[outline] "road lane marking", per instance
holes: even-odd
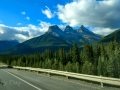
[[[11,75],[22,81],[31,86],[38,90],[43,90],[39,88],[26,81],[22,79],[11,73],[6,70],[3,70],[2,68],[2,70]]]

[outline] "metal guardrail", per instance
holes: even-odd
[[[47,69],[36,68],[26,67],[22,67],[14,66],[12,67],[16,69],[27,70],[39,72],[44,72],[50,74],[54,74],[66,76],[67,78],[70,77],[81,79],[86,80],[97,82],[101,83],[101,87],[103,87],[103,83],[117,86],[120,86],[120,79],[116,78],[112,78],[99,76],[90,75],[75,73],[62,71]]]
[[[4,68],[8,67],[8,65],[0,65],[0,68]]]

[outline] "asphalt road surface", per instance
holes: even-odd
[[[57,78],[50,77],[51,76],[43,75],[43,74],[32,73],[34,72],[24,71],[24,70],[8,69],[8,68],[0,68],[0,90],[107,90],[107,89],[104,88],[101,88],[97,86],[91,86],[91,84],[90,85],[82,84],[81,83],[73,82],[66,79],[57,79]],[[115,90],[115,89],[111,89],[111,90]],[[110,90],[109,88],[108,90]],[[117,90],[117,89],[116,90]]]

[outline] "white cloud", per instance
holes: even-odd
[[[7,26],[3,24],[0,24],[0,40],[14,40],[15,39],[19,41],[20,42],[22,42],[31,38],[39,36],[45,33],[48,29],[48,27],[52,25],[52,24],[46,22],[40,21],[40,22],[39,26],[37,26],[30,24],[28,26],[24,27],[13,27]]]
[[[23,24],[21,23],[16,24],[19,26]]]
[[[3,24],[0,24],[0,40],[15,40],[13,39],[19,40],[18,36],[16,39],[15,35],[18,34],[19,34],[29,37],[29,33],[26,31],[20,31],[14,28],[15,27],[10,27]],[[21,41],[20,40],[20,42],[21,42]]]
[[[74,0],[70,3],[68,3],[64,5],[57,5],[58,10],[57,13],[59,19],[64,23],[70,24],[72,26],[77,26],[84,25],[97,27],[106,28],[119,28],[120,26],[120,0],[104,0],[100,1],[92,0]]]
[[[26,18],[29,22],[30,19],[31,18],[27,16]]]
[[[46,5],[46,10],[42,10],[42,13],[46,15],[48,19],[49,18],[50,19],[54,17],[55,16],[47,6]]]
[[[25,15],[27,13],[25,12],[21,12],[22,15]]]
[[[19,43],[20,42],[27,40],[29,38],[27,36],[20,34],[15,34],[15,39],[18,38],[19,39]]]
[[[117,29],[104,28],[96,27],[92,29],[93,32],[97,34],[102,35],[104,36],[109,34],[115,31]]]
[[[40,21],[40,24],[39,24],[41,28],[40,32],[41,31],[46,32],[48,30],[49,26],[54,25],[46,22]]]

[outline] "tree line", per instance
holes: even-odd
[[[0,61],[9,65],[15,66],[32,67],[40,68],[51,69],[59,70],[71,72],[80,73],[92,75],[100,75],[108,77],[111,77],[120,78],[120,46],[116,39],[112,42],[108,42],[110,43],[106,46],[105,47],[103,43],[97,45],[94,47],[91,45],[85,43],[83,47],[83,50],[80,51],[76,43],[74,43],[73,47],[68,51],[63,50],[65,49],[60,48],[54,52],[53,52],[49,49],[47,49],[43,52],[42,53],[38,52],[33,53],[35,54],[27,55],[10,55],[0,56]]]

